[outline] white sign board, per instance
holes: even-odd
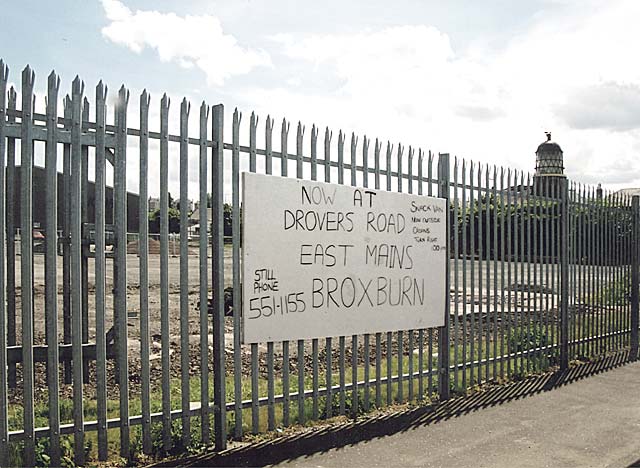
[[[272,176],[243,173],[243,343],[290,340],[424,328],[444,325],[445,308],[446,224],[446,201],[442,199]]]

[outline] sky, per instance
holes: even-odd
[[[300,120],[310,132],[311,124],[374,138],[476,161],[532,171],[535,165],[535,151],[549,130],[564,152],[566,174],[575,181],[592,184],[601,183],[607,188],[640,187],[640,30],[640,3],[636,0],[485,0],[421,0],[300,1],[290,0],[180,0],[113,0],[1,1],[0,56],[10,66],[10,81],[18,83],[20,70],[28,63],[36,72],[36,91],[44,96],[47,74],[54,69],[62,78],[61,92],[70,92],[72,78],[79,74],[91,99],[100,78],[108,85],[111,102],[123,82],[131,92],[130,107],[134,113],[142,89],[151,92],[151,129],[158,128],[159,100],[165,91],[172,99],[172,130],[177,132],[177,112],[182,97],[189,99],[194,126],[201,101],[211,105],[223,102],[228,118],[236,107],[243,113],[243,138],[248,138],[247,121],[254,110],[263,122],[269,113],[278,124],[286,116],[293,130]]]

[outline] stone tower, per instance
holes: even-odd
[[[560,146],[551,140],[551,133],[546,131],[547,140],[540,144],[536,151],[536,169],[534,177],[535,190],[539,195],[549,190],[549,195],[558,194],[559,196],[562,184],[566,178],[564,174],[563,156],[563,152]]]

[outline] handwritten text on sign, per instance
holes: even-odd
[[[358,334],[442,326],[444,321],[446,242],[446,201],[442,199],[256,174],[243,173],[243,341],[249,343]]]

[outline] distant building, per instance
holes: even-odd
[[[551,132],[546,132],[547,139],[539,145],[536,151],[536,161],[535,172],[533,176],[533,180],[525,179],[521,184],[519,180],[512,185],[506,188],[502,191],[505,195],[509,194],[512,203],[520,203],[527,195],[536,196],[543,195],[546,191],[549,196],[554,196],[559,197],[560,193],[561,183],[567,178],[564,173],[563,152],[559,145],[551,140]]]
[[[566,179],[564,172],[563,156],[563,152],[560,146],[551,140],[551,133],[546,131],[547,140],[540,144],[536,151],[536,171],[533,177],[536,191],[539,195],[547,191],[551,195],[560,194],[559,190]]]
[[[184,205],[185,205],[186,209],[189,214],[193,212],[193,201],[188,199],[187,199]],[[182,204],[180,199],[175,199],[173,205],[174,208],[182,210]]]
[[[640,188],[624,188],[626,189],[621,189],[615,192],[617,194],[629,197],[638,196],[640,196]]]
[[[160,199],[155,197],[149,197],[148,202],[148,208],[149,212],[153,212],[160,209]]]
[[[33,226],[41,230],[46,228],[46,173],[44,167],[34,166],[32,172],[32,212]],[[139,232],[139,195],[127,192],[127,232]],[[20,228],[21,202],[20,198],[21,188],[21,167],[16,165],[13,179],[14,187],[13,199],[14,203],[13,216],[15,228]],[[57,182],[58,189],[57,198],[57,222],[59,231],[63,228],[64,200],[64,182],[62,173],[58,173]],[[87,184],[88,196],[87,222],[91,223],[95,221],[95,183],[89,180]],[[113,187],[105,187],[105,224],[113,224]]]

